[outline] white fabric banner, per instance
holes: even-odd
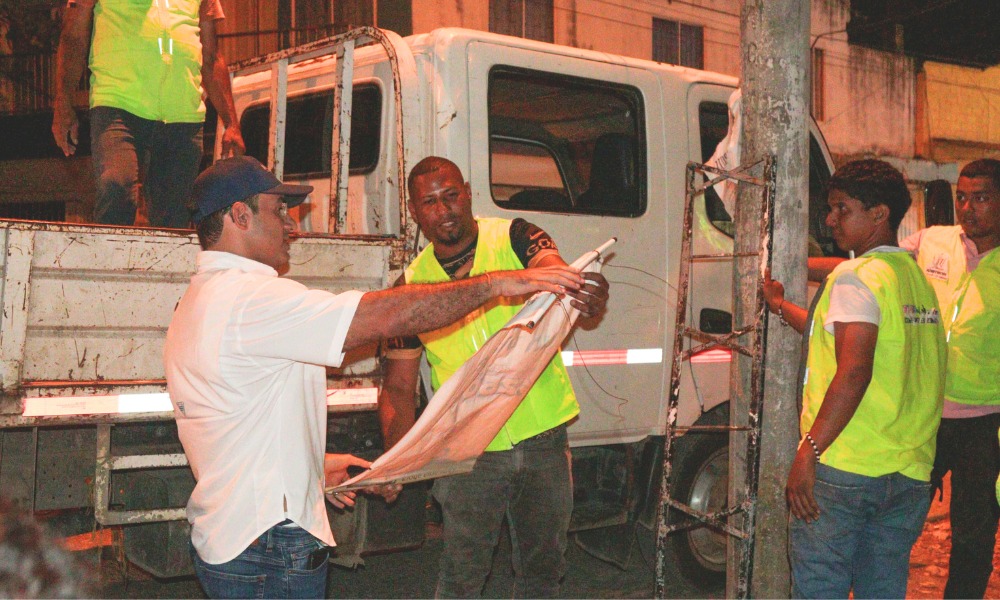
[[[543,292],[534,295],[514,317],[488,340],[435,394],[415,424],[396,445],[376,460],[369,469],[326,492],[355,489],[383,483],[406,483],[469,472],[477,458],[500,430],[557,351],[579,315],[579,311],[572,307],[568,297],[557,299],[555,293]],[[617,240],[613,238],[597,249],[581,256],[571,266],[581,271],[600,272],[600,256]]]

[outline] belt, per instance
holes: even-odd
[[[272,526],[268,531],[275,527],[288,528],[299,526],[290,519],[287,518],[282,521]],[[267,531],[257,538],[252,541],[248,546],[253,546],[257,545],[261,542],[261,538],[267,535]]]
[[[517,443],[519,444],[523,443],[527,441],[543,439],[554,435],[565,429],[565,426],[562,424],[525,439]]]

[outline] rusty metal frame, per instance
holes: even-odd
[[[405,144],[403,124],[403,94],[401,72],[401,61],[406,60],[407,68],[414,67],[412,57],[403,39],[392,32],[368,26],[354,29],[343,34],[322,39],[310,43],[239,62],[231,68],[231,77],[266,71],[271,71],[271,109],[269,166],[280,180],[283,174],[287,100],[288,68],[294,64],[336,54],[338,78],[334,98],[335,104],[332,143],[337,152],[331,152],[331,176],[328,233],[342,233],[346,211],[350,145],[350,119],[353,84],[354,49],[359,46],[379,44],[385,52],[390,64],[393,82],[397,161],[397,192],[399,196],[400,236],[407,237],[408,225],[405,191]]]
[[[350,142],[352,127],[353,82],[354,72],[354,52],[356,40],[350,38],[338,46],[336,55],[337,83],[334,92],[333,123],[331,143],[330,198],[328,232],[340,233],[347,218],[347,202],[349,182]]]
[[[669,534],[690,526],[692,520],[706,524],[740,540],[740,562],[736,587],[738,598],[748,598],[752,576],[755,515],[759,474],[759,455],[760,421],[764,389],[764,367],[768,313],[763,294],[763,267],[757,279],[756,300],[753,322],[740,327],[735,324],[731,333],[723,335],[706,334],[686,325],[692,263],[704,260],[731,259],[764,255],[764,262],[770,264],[775,183],[775,157],[770,156],[761,161],[729,171],[695,163],[688,163],[680,263],[678,272],[676,317],[659,508],[656,539],[657,554],[655,598],[664,598],[666,580],[666,542]],[[701,512],[671,497],[672,462],[674,441],[680,435],[690,431],[713,432],[747,431],[745,498],[735,506],[712,513]],[[698,351],[722,347],[752,358],[748,426],[718,425],[681,427],[677,423],[682,364]],[[709,187],[726,179],[757,187],[763,192],[762,215],[757,253],[696,254],[692,252],[693,237],[694,201]],[[690,518],[670,525],[669,512],[675,509]],[[740,526],[729,524],[729,517],[743,515]],[[697,183],[699,174],[713,177],[704,183]],[[753,171],[761,171],[761,176],[749,175]]]

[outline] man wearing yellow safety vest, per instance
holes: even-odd
[[[202,136],[206,110],[202,97],[203,89],[225,126],[222,141],[222,157],[244,154],[244,146],[231,93],[228,69],[217,45],[216,26],[224,17],[219,0],[147,0],[143,2],[104,0],[68,0],[57,55],[56,89],[53,100],[53,133],[56,143],[68,157],[76,152],[79,126],[73,103],[89,50],[91,146],[96,188],[94,220],[102,224],[131,225],[135,222],[140,173],[145,173],[142,189],[147,201],[149,223],[155,227],[188,228],[192,215],[186,204],[203,155]]]
[[[950,513],[952,541],[948,580],[944,593],[945,598],[983,598],[993,567],[994,548],[1000,508],[992,489],[1000,474],[1000,445],[997,438],[1000,425],[1000,354],[995,336],[1000,327],[1000,208],[1000,160],[982,158],[963,167],[957,183],[955,210],[958,226],[925,228],[903,240],[900,245],[915,254],[917,261],[937,295],[945,325],[948,354],[943,415],[938,437],[932,484],[940,490],[944,475],[951,470],[951,496]],[[810,259],[810,279],[821,279],[840,259]]]
[[[558,352],[469,474],[437,479],[432,492],[442,507],[444,542],[437,588],[437,597],[478,598],[488,576],[505,515],[514,547],[515,597],[548,598],[557,595],[565,568],[567,532],[573,505],[566,424],[580,412],[565,368]],[[455,164],[440,157],[427,157],[412,169],[408,181],[410,212],[431,244],[405,269],[404,284],[448,281],[493,272],[565,264],[548,234],[523,220],[473,218],[470,187]],[[380,418],[387,448],[397,442],[414,422],[416,389],[421,352],[426,350],[435,391],[444,382],[520,309],[523,298],[489,303],[459,322],[414,338],[398,340],[386,353],[384,386],[379,398]],[[588,283],[581,293],[570,293],[585,318],[603,311],[608,295],[608,283],[599,273],[585,274]]]
[[[785,322],[809,335],[800,424],[802,438],[785,487],[791,513],[790,548],[794,598],[847,598],[852,589],[856,598],[905,598],[911,550],[921,532],[930,502],[930,479],[941,412],[945,362],[945,342],[937,298],[911,255],[897,244],[896,231],[911,202],[903,176],[884,161],[864,160],[849,163],[836,171],[829,182],[827,221],[838,247],[859,256],[836,267],[824,283],[810,312],[785,301],[782,284],[767,280],[764,290],[770,309]]]
[[[916,259],[940,301],[948,345],[948,362],[943,413],[932,480],[939,489],[944,475],[951,471],[951,494],[950,513],[952,540],[948,579],[944,593],[945,598],[983,598],[991,574],[1000,507],[994,493],[994,484],[1000,474],[1000,445],[997,438],[1000,425],[1000,344],[997,337],[1000,330],[1000,223],[1000,160],[986,159],[971,162],[962,169],[957,185],[955,204],[957,226],[927,228],[903,240],[901,246],[915,253]]]

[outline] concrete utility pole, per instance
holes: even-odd
[[[744,0],[741,13],[742,97],[742,164],[751,164],[772,153],[776,158],[776,181],[772,272],[774,279],[784,282],[787,299],[801,305],[805,303],[808,196],[808,117],[810,0]],[[798,441],[797,382],[801,336],[775,319],[770,319],[760,445],[760,466],[751,597],[788,598],[791,589],[787,558],[787,510],[784,492],[786,479]],[[752,323],[760,259],[737,259],[734,278],[736,324]],[[760,190],[741,184],[735,227],[743,240],[735,252],[755,252],[760,222]],[[742,357],[733,362],[731,410],[734,424],[745,424],[750,391],[750,359]],[[744,434],[733,434],[730,455],[730,506],[745,497]],[[733,597],[738,565],[737,541],[730,537],[727,597]]]

